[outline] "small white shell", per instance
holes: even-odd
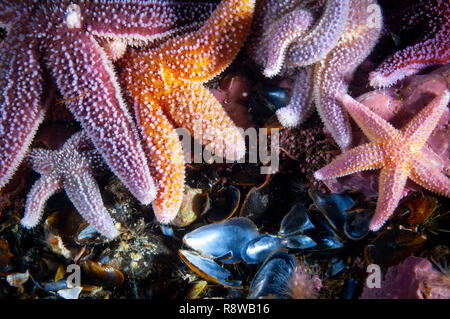
[[[80,292],[81,294],[82,288],[80,287],[73,287],[75,288],[62,289],[57,291],[57,294],[61,297],[65,299],[78,299]]]
[[[10,286],[20,288],[29,278],[29,273],[27,269],[26,272],[22,273],[15,273],[11,274],[6,277],[6,280]]]

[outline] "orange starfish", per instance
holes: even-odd
[[[146,143],[145,150],[153,176],[157,182],[158,194],[153,203],[153,209],[158,220],[162,223],[168,223],[177,215],[183,195],[185,173],[182,146],[174,127],[175,125],[186,129],[214,155],[223,156],[230,160],[237,160],[245,155],[245,141],[242,134],[212,94],[202,84],[211,79],[221,72],[232,62],[246,39],[252,20],[255,0],[223,0],[205,23],[199,30],[175,37],[157,47],[144,51],[129,53],[123,60],[123,78],[132,100],[142,136]]]
[[[392,214],[400,201],[408,177],[416,183],[429,190],[445,196],[450,196],[450,179],[437,168],[435,163],[426,156],[422,148],[433,131],[446,108],[449,101],[449,91],[441,96],[437,96],[402,129],[398,130],[368,108],[348,95],[343,96],[342,101],[347,110],[371,142],[354,148],[340,155],[328,165],[316,172],[315,177],[320,180],[333,178],[351,174],[360,171],[374,169],[381,169],[379,180],[378,200],[374,216],[369,226],[372,231],[378,230]]]

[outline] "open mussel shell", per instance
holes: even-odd
[[[178,253],[183,262],[187,264],[192,270],[206,280],[218,283],[224,286],[236,288],[241,288],[241,281],[237,280],[233,280],[229,279],[231,274],[228,270],[222,267],[212,260],[208,258],[203,257],[196,252],[187,250],[179,250]]]
[[[207,285],[207,281],[203,280],[200,280],[193,283],[192,283],[187,292],[185,298],[188,299],[197,299]]]
[[[255,220],[260,217],[264,215],[269,209],[273,196],[273,189],[272,176],[268,174],[263,184],[259,186],[252,187],[247,194],[243,202],[240,212],[239,216],[247,217]]]
[[[240,199],[240,190],[230,184],[229,186],[222,188],[217,191],[210,192],[208,195],[209,199],[209,208],[205,211],[204,215],[208,221],[213,222],[222,222],[228,219],[233,216],[236,212],[239,205]]]
[[[344,224],[344,232],[346,236],[352,240],[361,240],[370,232],[369,227],[374,211],[372,210],[361,210],[363,211],[353,212],[349,214]]]
[[[345,194],[333,194],[325,195],[317,191],[311,189],[307,192],[313,200],[315,205],[319,210],[322,214],[325,219],[334,231],[342,232],[344,228],[344,224],[347,217],[344,212],[354,206],[355,203],[351,197]]]
[[[287,295],[287,290],[286,288],[291,277],[295,269],[296,264],[294,258],[289,254],[284,251],[276,251],[267,258],[258,271],[254,278],[250,287],[248,297],[249,299],[268,298],[285,298]]]
[[[264,234],[248,242],[244,247],[241,252],[243,261],[249,264],[257,263],[261,263],[274,251],[284,247],[282,240],[277,236],[272,235],[268,234]]]
[[[114,287],[118,286],[122,284],[125,278],[121,271],[109,265],[105,264],[101,264],[91,260],[87,260],[83,262],[82,261],[81,266],[83,271],[87,278],[88,283],[100,286],[109,287]]]
[[[224,263],[234,263],[241,260],[241,252],[244,245],[259,235],[256,225],[249,218],[231,218],[222,223],[214,224],[209,224],[198,228],[184,236],[183,239],[184,244],[196,251],[201,255],[208,258],[219,260]]]
[[[175,218],[172,223],[178,227],[185,227],[187,226],[196,220],[198,216],[202,214],[207,208],[208,196],[202,190],[197,188],[193,188],[186,186],[181,206]]]
[[[290,211],[286,214],[281,223],[279,234],[281,236],[291,236],[314,228],[314,226],[311,222],[308,216],[303,203],[297,201],[292,207]]]

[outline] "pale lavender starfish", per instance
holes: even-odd
[[[114,69],[99,41],[113,42],[117,41],[128,44],[141,44],[204,21],[214,8],[214,4],[193,2],[116,0],[112,1],[76,1],[0,0],[0,25],[7,28],[8,34],[0,45],[0,86],[2,90],[0,97],[0,189],[4,186],[12,176],[25,154],[38,127],[42,121],[47,108],[47,86],[54,81],[61,92],[67,106],[81,124],[111,169],[143,204],[151,203],[156,192],[134,123],[123,100]]]
[[[255,40],[249,42],[249,55],[264,68],[264,74],[270,77],[276,75],[294,75],[294,85],[290,103],[276,112],[279,121],[285,127],[297,126],[312,113],[314,102],[326,127],[341,148],[348,147],[351,141],[351,131],[348,117],[339,101],[339,97],[346,93],[349,81],[354,71],[370,52],[378,39],[382,22],[381,11],[375,0],[343,0],[295,1],[289,4],[284,1],[266,0],[260,2],[256,12],[254,27]]]
[[[104,206],[98,185],[93,176],[95,169],[101,167],[102,161],[101,156],[94,147],[84,131],[73,134],[59,150],[37,149],[31,149],[25,159],[31,165],[33,169],[41,174],[40,179],[34,184],[29,193],[26,200],[24,217],[20,222],[25,228],[31,228],[37,225],[43,212],[45,204],[49,197],[63,189],[83,218],[101,234],[109,238],[117,237],[118,233],[108,212]]]

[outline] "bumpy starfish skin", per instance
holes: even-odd
[[[408,76],[417,73],[424,68],[433,65],[443,65],[449,62],[450,56],[450,4],[448,0],[419,0],[414,2],[411,8],[405,10],[409,20],[403,23],[410,25],[421,22],[425,19],[427,23],[427,29],[425,33],[424,39],[415,44],[395,53],[380,64],[369,76],[370,84],[375,87],[387,87]]]
[[[248,52],[254,61],[263,67],[266,76],[273,76],[280,71],[283,64],[287,48],[293,41],[297,39],[310,28],[314,21],[315,16],[311,9],[305,1],[275,0],[261,0],[256,3],[255,10],[255,15],[252,26],[251,35],[248,40],[247,47]]]
[[[359,1],[354,0],[336,1],[301,1],[295,6],[291,6],[289,11],[282,9],[272,0],[262,1],[257,14],[254,25],[258,39],[249,44],[249,54],[265,68],[264,72],[265,76],[294,72],[295,80],[290,103],[276,112],[279,121],[285,127],[296,126],[305,120],[312,112],[314,102],[325,125],[339,145],[344,148],[350,144],[351,132],[348,117],[336,97],[346,93],[349,81],[355,69],[371,51],[377,40],[381,29],[381,11],[376,2],[371,0]],[[316,23],[312,24],[309,19],[317,16],[318,12],[322,12]],[[284,11],[280,18],[274,8]],[[270,17],[276,17],[276,22],[270,23]],[[259,15],[263,15],[268,19],[262,20]],[[267,31],[259,31],[263,26]]]
[[[46,202],[50,196],[63,189],[82,217],[100,233],[109,238],[115,238],[118,234],[112,220],[103,204],[101,195],[97,183],[93,177],[93,171],[101,165],[101,156],[94,148],[84,131],[76,133],[64,143],[61,149],[53,151],[45,149],[32,149],[25,159],[31,164],[32,168],[41,174],[40,179],[34,184],[27,197],[24,216],[20,222],[24,227],[29,228],[36,226],[43,212]]]
[[[39,125],[42,121],[47,107],[45,101],[47,89],[43,84],[52,82],[44,79],[44,69],[48,70],[63,96],[67,106],[81,124],[112,170],[142,203],[147,204],[155,197],[156,191],[134,123],[124,103],[111,62],[97,40],[112,41],[116,40],[129,44],[143,43],[205,19],[213,8],[212,4],[182,3],[163,1],[40,1],[34,0],[22,1],[0,0],[0,23],[7,28],[8,33],[0,48],[0,86],[3,90],[0,99],[0,188],[6,184],[23,158]]]
[[[283,39],[281,40],[277,37],[268,37],[265,41],[268,43],[265,45],[261,43],[258,48],[258,51],[265,49],[265,52],[257,52],[260,55],[264,55],[264,66],[265,64],[264,75],[268,77],[272,77],[279,73],[283,65],[285,59],[286,51],[288,47],[298,35],[303,33],[313,24],[313,16],[310,12],[303,10],[297,10],[283,16],[283,18],[279,20],[268,30],[264,33],[272,32],[271,33],[283,35]]]
[[[220,73],[233,60],[243,43],[249,31],[254,8],[254,0],[223,0],[212,14],[203,27],[194,32],[176,37],[149,51],[134,52],[123,58],[124,81],[129,89],[143,137],[146,142],[145,150],[154,176],[158,184],[158,193],[153,205],[156,217],[161,223],[169,223],[176,215],[182,202],[184,183],[184,159],[180,140],[174,129],[175,125],[185,129],[207,147],[212,153],[234,161],[245,155],[245,143],[242,135],[216,99],[202,84]]]
[[[350,9],[351,0],[328,0],[325,6],[323,14],[317,25],[303,37],[294,41],[287,51],[289,62],[297,66],[306,66],[316,62],[324,58],[337,44],[346,26]],[[353,5],[351,9],[356,9]],[[360,5],[365,6],[362,2]]]
[[[360,171],[374,169],[380,169],[378,201],[374,216],[369,226],[372,231],[379,230],[394,211],[402,197],[402,193],[408,177],[416,183],[429,190],[445,196],[450,196],[450,179],[436,167],[436,163],[430,160],[421,149],[433,131],[449,102],[449,92],[447,91],[441,96],[437,96],[404,127],[400,130],[396,129],[365,106],[347,95],[343,96],[343,103],[347,110],[369,139],[370,143],[361,145],[343,153],[329,164],[315,173],[315,177],[320,180],[333,178],[351,174]]]
[[[351,142],[351,128],[347,115],[338,99],[338,97],[347,92],[349,82],[354,72],[361,62],[368,56],[375,44],[380,33],[382,20],[381,11],[377,11],[369,10],[370,6],[376,6],[374,1],[351,1],[349,18],[346,27],[337,44],[324,59],[320,60],[315,66],[313,85],[313,97],[316,104],[316,108],[326,127],[340,147],[344,148],[349,146]]]

